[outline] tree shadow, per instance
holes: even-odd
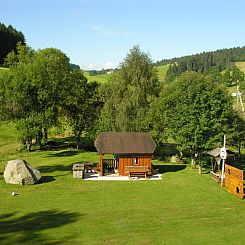
[[[74,162],[68,165],[56,165],[46,166],[42,166],[38,167],[38,170],[42,173],[52,173],[57,171],[72,172],[73,165],[79,163],[83,163],[83,161],[78,161],[80,162]],[[45,176],[48,177],[52,177],[50,176]],[[56,176],[51,176],[54,177]]]
[[[72,167],[74,163],[73,163],[69,165],[56,165],[46,166],[42,166],[38,167],[38,170],[42,173],[52,173],[56,171],[70,171],[70,172],[72,171]]]
[[[76,212],[72,212],[53,210],[46,210],[48,211],[43,211],[32,213],[27,214],[21,217],[15,217],[16,213],[12,213],[4,214],[0,216],[0,244],[28,244],[32,243],[43,244],[65,244],[65,242],[59,241],[59,237],[56,242],[48,241],[48,238],[42,235],[42,231],[56,228],[75,222],[82,214]]]
[[[181,165],[168,164],[166,165],[153,165],[154,170],[155,169],[158,169],[159,171],[159,173],[174,172],[180,171],[185,169],[188,166],[183,164]]]
[[[77,155],[81,152],[73,150],[72,150],[64,150],[64,151],[56,153],[52,153],[48,154],[48,157],[68,157]]]
[[[60,150],[70,148],[75,148],[76,146],[76,142],[74,137],[65,137],[61,138],[57,138],[52,140],[48,140],[45,145],[43,145],[39,148],[42,150]]]
[[[55,178],[52,176],[42,176],[38,184],[41,184],[50,182],[55,181]]]

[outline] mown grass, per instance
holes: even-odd
[[[160,66],[156,66],[158,74],[158,78],[160,82],[164,82],[167,71],[169,67],[169,65],[162,65]]]
[[[163,181],[86,181],[72,178],[72,167],[73,163],[88,161],[99,162],[99,155],[95,152],[84,152],[71,149],[65,149],[54,151],[37,151],[29,153],[17,153],[21,155],[12,155],[10,149],[5,155],[4,161],[0,158],[0,244],[7,244],[244,244],[245,240],[243,233],[245,228],[245,202],[229,194],[210,178],[209,174],[198,175],[196,170],[192,170],[186,165],[165,165],[163,169]],[[6,161],[17,157],[22,158],[41,171],[43,178],[40,184],[29,186],[18,186],[5,183],[3,177],[3,166]],[[1,125],[0,136],[1,148],[7,146],[15,152],[15,129]],[[12,191],[18,192],[17,196],[11,196]]]

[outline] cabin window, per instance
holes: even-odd
[[[138,165],[138,158],[133,158],[133,163],[134,165]]]

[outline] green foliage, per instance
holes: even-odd
[[[0,64],[1,66],[4,62],[4,58],[8,55],[7,54],[13,50],[16,51],[16,47],[18,42],[20,42],[23,44],[25,44],[25,38],[22,32],[18,31],[11,26],[12,25],[6,26],[0,22]]]
[[[227,70],[223,73],[221,79],[224,84],[228,87],[239,84],[244,82],[244,73],[240,71],[237,67],[235,67]]]
[[[154,103],[152,107],[152,115],[153,129],[158,133],[163,132],[167,136],[173,139],[182,146],[182,150],[187,149],[193,154],[202,152],[218,143],[222,142],[222,136],[230,130],[233,115],[232,102],[226,90],[222,87],[213,81],[210,77],[206,77],[193,72],[183,74],[175,81],[165,89],[159,98]]]
[[[70,63],[69,64],[69,69],[72,71],[76,70],[80,70],[80,66],[76,64]]]
[[[86,78],[81,71],[78,70],[71,73],[67,76],[65,87],[63,91],[64,95],[62,97],[64,98],[62,104],[63,111],[67,117],[69,123],[72,128],[77,140],[78,147],[80,143],[80,137],[82,133],[88,132],[92,132],[95,124],[100,113],[101,107],[102,107],[102,103],[99,98],[98,92],[98,88],[99,84],[95,82],[88,82]]]
[[[109,83],[104,86],[104,97],[105,105],[102,114],[102,122],[103,130],[124,131],[143,131],[148,129],[148,123],[146,117],[146,113],[152,100],[159,93],[159,84],[156,71],[149,56],[141,51],[137,45],[131,49],[129,53],[122,63],[119,70],[114,73]]]
[[[177,77],[184,72],[189,71],[193,71],[206,74],[209,73],[212,68],[220,72],[226,69],[229,69],[234,66],[235,62],[241,61],[245,61],[245,47],[236,47],[238,48],[224,49],[211,52],[204,52],[199,54],[186,56],[183,57],[170,59],[157,62],[157,65],[170,64],[169,69],[166,75],[166,81],[171,82]]]

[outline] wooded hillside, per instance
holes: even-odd
[[[236,62],[240,62],[245,61],[245,46],[243,47],[239,47],[227,49],[220,49],[215,51],[205,52],[199,54],[191,55],[175,58],[169,59],[165,59],[157,62],[156,65],[170,64],[168,71],[166,75],[166,81],[171,82],[178,76],[184,72],[189,71],[194,71],[200,73],[218,73],[226,69],[230,69],[234,67]]]
[[[7,54],[13,50],[17,51],[16,50],[16,46],[18,42],[21,42],[23,44],[25,44],[25,38],[22,32],[20,31],[18,31],[10,25],[9,26],[5,26],[4,24],[0,22],[0,64],[1,66],[4,62],[4,58],[8,55]]]

